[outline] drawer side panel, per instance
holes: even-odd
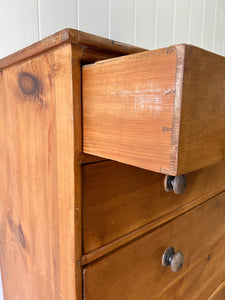
[[[175,95],[181,80],[177,74],[177,63],[182,64],[182,59],[177,59],[179,50],[178,46],[168,48],[145,52],[105,61],[83,67],[83,149],[85,153],[91,154],[107,158],[146,169],[164,173],[176,173],[176,164],[178,144],[178,135],[173,132],[179,130],[179,99],[175,99]],[[174,124],[174,110],[178,115],[175,119],[178,124]],[[171,164],[171,156],[174,161]],[[178,85],[175,83],[178,78]]]

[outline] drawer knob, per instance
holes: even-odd
[[[166,267],[169,266],[171,267],[171,271],[173,272],[177,272],[182,268],[184,261],[184,257],[183,253],[179,251],[175,252],[174,248],[172,247],[170,247],[166,249],[162,257],[162,265]]]
[[[164,181],[164,187],[166,192],[169,192],[174,191],[175,194],[180,194],[184,192],[187,186],[187,176],[185,175],[176,176],[166,175]]]

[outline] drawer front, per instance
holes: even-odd
[[[148,234],[134,242],[127,245],[108,256],[84,269],[84,300],[97,300],[101,299],[110,300],[120,300],[124,299],[135,300],[139,299],[148,300],[155,296],[165,287],[185,271],[218,241],[225,235],[225,193],[222,193],[184,214],[180,216],[153,232]],[[169,267],[162,266],[162,256],[165,250],[172,245],[176,251],[182,251],[184,258],[184,264],[182,269],[177,273],[172,272]]]
[[[154,300],[207,300],[220,300],[218,299],[225,300],[225,289],[223,284],[221,289],[221,283],[224,279],[225,275],[225,240],[224,238],[217,243],[217,244],[201,257],[197,263],[192,267],[191,265],[190,271],[180,276],[177,281],[168,287],[161,293],[154,298]]]
[[[174,217],[174,214],[178,214],[201,202],[224,190],[225,180],[225,162],[187,174],[188,185],[186,190],[183,194],[177,195],[165,192],[163,185],[164,179],[164,175],[148,171],[142,169],[111,161],[106,161],[93,164],[83,165],[83,245],[84,253],[88,253],[103,246],[108,244],[129,233],[148,224],[155,226]]]

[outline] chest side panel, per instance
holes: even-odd
[[[71,83],[71,46],[68,44],[37,57],[18,64],[3,70],[4,95],[1,100],[0,120],[1,124],[0,145],[1,152],[0,161],[2,177],[0,185],[1,195],[1,224],[0,229],[1,241],[0,253],[5,299],[33,299],[34,294],[40,299],[75,299],[75,273],[74,210],[74,143],[73,120],[73,101]]]

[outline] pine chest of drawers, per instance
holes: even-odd
[[[74,30],[66,29],[0,61],[0,192],[0,258],[5,300],[20,299],[108,300],[193,299],[223,299],[225,294],[225,83],[225,58],[189,45],[178,45],[163,49],[148,51]]]

